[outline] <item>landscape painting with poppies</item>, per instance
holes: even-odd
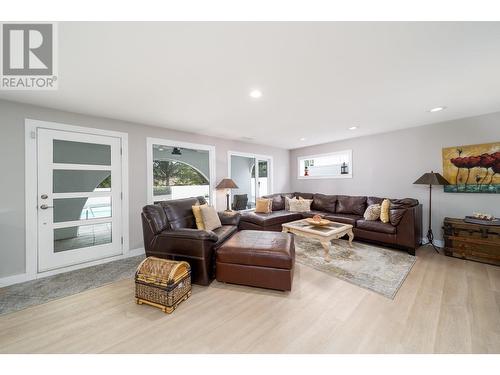
[[[444,185],[444,192],[451,192],[482,193],[500,193],[500,142],[494,143],[443,148],[442,152],[443,160],[443,175],[451,185]]]

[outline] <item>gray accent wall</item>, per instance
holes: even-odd
[[[500,142],[500,112],[490,114],[445,122],[381,134],[367,136],[292,150],[290,154],[291,178],[291,191],[306,192],[320,192],[329,194],[372,195],[381,197],[398,198],[409,197],[416,198],[424,205],[424,235],[428,224],[428,187],[421,185],[413,185],[414,181],[424,173],[431,171],[442,173],[442,148],[463,145]],[[438,186],[433,189],[432,211],[433,231],[436,239],[442,239],[442,232],[441,228],[444,217],[456,217],[461,218],[474,212],[485,212],[500,217],[500,194],[444,193],[442,187]],[[297,157],[345,150],[353,149],[353,179],[313,179],[309,180],[297,179]]]
[[[131,249],[143,247],[142,230],[140,218],[141,207],[147,203],[146,158],[146,137],[152,137],[177,140],[187,142],[214,145],[216,149],[216,183],[227,176],[227,151],[235,151],[262,154],[273,156],[274,164],[274,191],[289,191],[289,151],[283,149],[171,130],[163,128],[67,112],[25,104],[0,100],[0,261],[0,278],[25,273],[25,153],[25,119],[28,118],[128,133],[129,141],[129,219],[130,231],[129,236]],[[225,196],[223,192],[217,192],[217,207],[221,209],[225,208]]]

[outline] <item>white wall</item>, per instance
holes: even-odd
[[[24,156],[25,141],[24,136],[24,120],[28,118],[117,131],[129,133],[129,169],[130,245],[131,249],[142,247],[143,243],[140,215],[141,209],[147,202],[146,173],[146,138],[150,137],[171,139],[188,142],[213,145],[216,147],[216,183],[228,174],[227,156],[228,150],[250,153],[264,154],[273,156],[275,165],[274,186],[276,191],[289,190],[289,151],[277,148],[211,137],[121,121],[66,112],[19,103],[0,100],[0,198],[0,269],[0,278],[25,273],[25,207],[24,184],[25,165]],[[217,207],[221,210],[225,208],[225,196],[223,192],[217,192]]]
[[[442,148],[462,145],[500,142],[500,112],[492,114],[440,123],[382,134],[368,136],[297,149],[290,151],[291,185],[293,191],[304,192],[316,192],[353,195],[370,195],[393,198],[416,197],[424,206],[424,234],[428,224],[427,214],[429,188],[423,185],[413,185],[414,181],[424,173],[433,170],[442,174]],[[500,218],[500,194],[443,193],[443,188],[438,186],[433,189],[432,213],[433,229],[436,238],[442,239],[441,228],[444,216],[461,218],[476,211],[491,213]],[[297,179],[297,156],[334,152],[347,149],[353,149],[353,179],[325,179],[303,180]]]

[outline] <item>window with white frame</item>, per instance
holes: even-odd
[[[301,156],[298,157],[298,173],[297,175],[299,179],[330,178],[352,178],[352,150],[346,150],[335,152],[315,155]]]
[[[147,138],[148,156],[148,203],[160,201],[200,196],[202,196],[212,204],[215,162],[215,150],[213,146],[180,142],[171,140]]]

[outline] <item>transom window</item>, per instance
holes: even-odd
[[[299,179],[330,178],[352,178],[352,150],[341,151],[316,155],[302,156],[298,157],[298,171],[297,175]]]

